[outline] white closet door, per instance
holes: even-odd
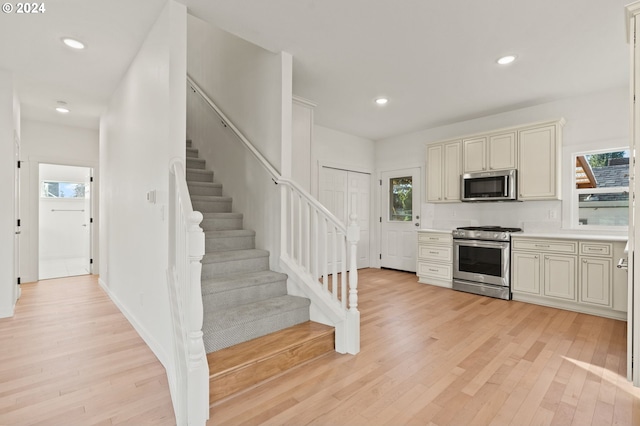
[[[365,268],[370,266],[369,242],[370,220],[370,174],[338,169],[322,166],[320,170],[319,185],[319,200],[328,210],[348,226],[351,211],[357,215],[360,228],[360,240],[358,244],[358,268]]]

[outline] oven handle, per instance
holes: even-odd
[[[475,247],[494,248],[498,248],[502,249],[509,248],[510,242],[489,241],[483,240],[473,240],[457,239],[453,239],[454,246],[466,246]]]

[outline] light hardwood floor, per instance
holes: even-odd
[[[86,276],[41,281],[22,285],[22,296],[17,305],[14,317],[0,320],[0,425],[45,425],[176,424],[164,368],[123,315],[98,285],[96,276]]]
[[[585,425],[640,425],[640,391],[626,382],[625,326],[623,322],[548,308],[481,297],[417,283],[414,274],[374,269],[360,271],[360,307],[362,318],[362,351],[357,356],[330,354],[212,407],[210,425],[258,424],[379,425],[385,424],[452,425],[521,425],[532,424]],[[164,369],[125,319],[98,286],[95,277],[76,277],[22,285],[23,294],[13,318],[0,320],[0,424],[86,425],[93,424],[175,424]]]
[[[259,425],[398,425],[403,424],[434,425],[640,425],[640,390],[626,382],[626,326],[624,322],[517,302],[488,298],[417,283],[416,275],[394,271],[360,270],[361,352],[356,356],[330,354],[212,407],[209,425]]]

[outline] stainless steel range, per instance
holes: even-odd
[[[453,289],[507,300],[511,300],[510,277],[510,255],[511,233],[520,232],[522,228],[505,228],[497,226],[479,226],[477,227],[461,227],[453,231],[454,262],[453,267]]]

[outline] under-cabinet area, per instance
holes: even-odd
[[[510,280],[511,299],[520,301],[622,320],[626,319],[628,291],[627,270],[617,267],[618,260],[626,258],[624,251],[626,242],[621,238],[591,237],[587,236],[547,237],[515,233],[511,238],[510,255],[503,262],[501,269],[506,269]],[[456,264],[452,232],[445,230],[419,230],[417,241],[417,273],[420,283],[428,284],[451,288]]]

